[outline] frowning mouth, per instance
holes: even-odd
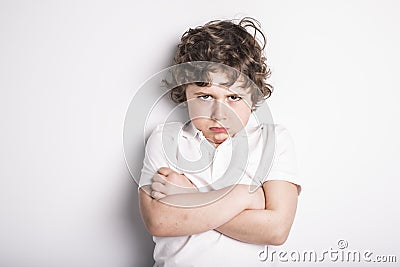
[[[227,131],[227,129],[223,127],[211,127],[209,128],[212,132],[221,133],[226,133]]]

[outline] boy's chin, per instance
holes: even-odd
[[[220,144],[222,143],[227,139],[229,135],[226,133],[216,133],[218,134],[214,134],[214,136],[210,139],[214,141],[212,142],[216,144]]]

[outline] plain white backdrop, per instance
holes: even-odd
[[[151,266],[153,244],[141,221],[137,201],[137,187],[125,164],[122,143],[123,125],[126,110],[137,89],[150,76],[170,64],[175,47],[184,31],[214,19],[227,19],[251,16],[259,20],[268,40],[266,54],[273,73],[270,81],[276,88],[268,102],[276,123],[284,124],[290,131],[295,142],[300,173],[304,183],[297,214],[289,239],[281,250],[313,250],[320,252],[336,247],[339,239],[347,240],[349,250],[370,250],[376,255],[396,255],[400,261],[400,211],[399,207],[400,149],[399,105],[400,87],[398,76],[400,57],[399,2],[393,1],[162,1],[1,1],[0,7],[0,266],[61,267],[106,267]],[[295,266],[315,266],[317,263],[295,263]],[[356,264],[335,261],[334,266]]]

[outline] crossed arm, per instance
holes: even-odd
[[[175,172],[168,168],[161,168],[153,178],[154,183],[150,186],[142,186],[139,192],[139,200],[142,217],[146,227],[153,236],[178,236],[195,234],[210,230],[215,230],[232,238],[245,242],[259,244],[281,245],[286,241],[296,212],[298,191],[297,186],[289,182],[277,180],[265,182],[255,193],[249,193],[247,185],[237,185],[205,193],[198,192],[186,177]]]

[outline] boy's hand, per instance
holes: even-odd
[[[198,190],[189,180],[185,175],[179,174],[171,169],[166,167],[161,167],[158,171],[153,177],[153,182],[151,185],[152,192],[151,195],[153,198],[158,199],[162,198],[168,195],[187,193],[191,193],[198,192]]]

